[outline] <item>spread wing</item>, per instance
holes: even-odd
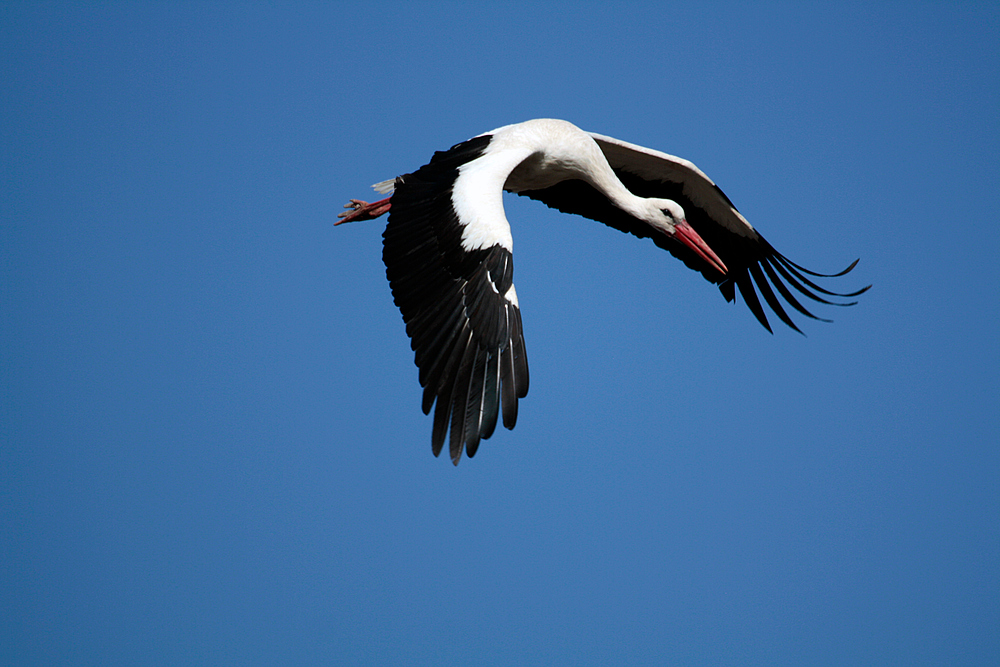
[[[853,269],[857,261],[837,274],[822,274],[811,271],[789,260],[778,252],[751,226],[717,185],[692,163],[684,159],[601,135],[591,133],[613,170],[626,187],[638,196],[673,200],[683,207],[689,224],[725,263],[730,272],[722,277],[685,246],[618,209],[593,187],[581,180],[568,180],[545,189],[523,191],[519,194],[539,200],[556,209],[590,218],[641,238],[649,238],[710,281],[717,284],[727,300],[734,301],[736,288],[760,323],[771,332],[771,328],[758,296],[758,291],[773,312],[789,327],[800,331],[787,313],[778,294],[791,307],[810,318],[819,319],[800,303],[792,290],[823,304],[845,306],[855,303],[830,300],[824,297],[850,298],[865,292],[870,286],[851,293],[838,293],[823,288],[808,277],[827,278],[842,276]]]
[[[462,246],[463,224],[455,210],[451,194],[460,167],[482,155],[491,137],[483,135],[436,154],[428,165],[396,179],[388,225],[383,235],[383,259],[396,305],[400,308],[419,370],[420,385],[424,387],[422,407],[426,415],[436,402],[431,443],[435,457],[441,452],[448,430],[451,460],[457,465],[464,448],[470,458],[476,453],[480,440],[492,436],[502,407],[504,427],[514,428],[519,401],[528,391],[528,371],[519,309],[513,285],[513,265],[510,250],[498,242],[469,250]]]

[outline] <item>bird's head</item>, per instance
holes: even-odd
[[[685,222],[685,213],[683,208],[677,203],[671,200],[665,199],[651,199],[650,202],[665,219],[663,223],[665,226],[665,231],[669,234],[671,229]]]
[[[723,275],[728,274],[728,269],[720,258],[692,227],[687,222],[683,208],[676,202],[666,199],[649,199],[650,204],[655,207],[659,215],[657,226],[661,228],[664,233],[680,242],[692,250],[700,257]]]

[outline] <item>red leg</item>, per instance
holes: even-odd
[[[337,216],[340,220],[333,224],[338,225],[350,222],[375,219],[388,212],[391,206],[391,197],[379,201],[370,203],[361,200],[351,199],[349,203],[343,207],[354,210],[341,213]]]

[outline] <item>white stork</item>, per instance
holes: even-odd
[[[528,394],[528,370],[518,300],[513,281],[511,231],[501,202],[504,190],[533,198],[564,212],[580,214],[641,238],[647,237],[718,286],[728,302],[734,300],[736,287],[762,326],[771,330],[753,284],[776,315],[787,325],[799,332],[772,289],[772,284],[788,304],[804,315],[819,320],[795,299],[787,285],[819,303],[847,306],[818,295],[853,298],[869,288],[845,294],[824,290],[802,274],[830,279],[848,273],[857,263],[836,274],[816,274],[786,259],[757,233],[714,182],[689,161],[609,137],[585,132],[565,120],[538,119],[499,128],[434,154],[430,162],[414,172],[372,186],[391,197],[372,203],[352,199],[338,224],[376,218],[391,210],[384,237],[383,258],[395,303],[400,308],[419,371],[425,415],[436,402],[432,436],[432,453],[439,455],[450,425],[450,457],[456,466],[464,449],[471,458],[481,442],[493,434],[501,408],[505,428],[515,427],[519,400]]]

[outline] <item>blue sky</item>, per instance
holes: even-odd
[[[825,8],[814,4],[449,4],[5,3],[0,8],[0,435],[1,663],[13,665],[337,664],[532,665],[571,664],[819,664],[982,665],[1000,662],[1000,285],[996,272],[1000,199],[1000,8],[981,4],[896,3]],[[728,305],[715,288],[650,243],[516,197],[506,199],[532,380],[515,432],[500,431],[459,467],[433,457],[413,359],[381,265],[381,222],[332,227],[346,199],[373,195],[368,184],[417,168],[435,151],[499,125],[547,116],[691,159],[711,176],[769,241],[797,263],[825,272],[862,260],[843,288],[875,284],[857,307],[818,312],[837,321],[767,334],[742,303]]]

